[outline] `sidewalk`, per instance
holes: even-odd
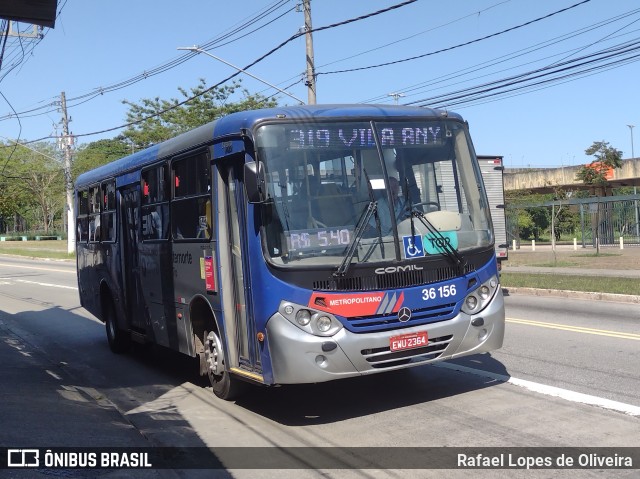
[[[13,331],[0,313],[0,421],[0,447],[14,448],[101,447],[126,447],[141,448],[151,446],[141,434],[106,398],[93,388],[83,385],[66,370],[65,365],[52,363],[41,351],[35,348]],[[7,478],[66,477],[89,478],[93,477],[114,478],[131,477],[130,472],[125,470],[85,469],[47,469],[40,457],[40,468],[21,469],[17,468],[4,470],[2,475]],[[147,479],[169,477],[169,471],[147,470],[136,470],[133,476]]]

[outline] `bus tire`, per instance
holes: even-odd
[[[104,302],[103,311],[103,316],[105,323],[106,332],[109,345],[111,351],[118,354],[127,351],[130,345],[130,338],[126,332],[118,328],[116,312],[113,303],[109,298]]]
[[[214,394],[221,399],[230,401],[236,399],[243,391],[245,384],[230,374],[226,367],[222,343],[215,331],[204,332],[204,348],[205,362],[210,383]]]

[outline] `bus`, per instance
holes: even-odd
[[[302,105],[235,113],[80,175],[75,186],[77,221],[77,273],[81,305],[106,324],[107,343],[114,352],[125,352],[132,341],[157,344],[192,357],[202,376],[208,375],[215,396],[233,400],[250,383],[267,386],[328,381],[401,369],[494,350],[502,346],[505,318],[488,200],[466,122],[455,113],[414,107],[371,105]]]

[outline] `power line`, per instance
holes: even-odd
[[[326,75],[359,71],[377,68],[398,64],[423,58],[456,49],[476,43],[516,30],[575,8],[591,1],[592,0],[585,0],[565,8],[546,15],[504,30],[449,47],[419,55],[393,61],[362,67],[324,72],[318,72],[317,75]]]
[[[308,33],[313,33],[341,26],[373,17],[405,6],[416,2],[418,0],[408,0],[399,4],[364,15],[344,21],[321,27],[311,29]],[[304,35],[308,32],[300,32],[293,35],[271,50],[250,64],[244,67],[245,70],[253,66],[282,48],[295,39]],[[591,0],[584,0],[589,1]]]
[[[161,111],[138,120],[114,127],[94,132],[79,134],[74,134],[74,137],[80,137],[91,136],[106,133],[136,125],[152,118],[160,116],[181,106],[201,96],[223,84],[239,75],[242,72],[238,71],[223,80],[195,95],[173,105]],[[407,1],[364,15],[329,25],[312,29],[313,32],[325,30],[367,19],[416,2],[418,0],[407,0]],[[293,40],[305,34],[304,32],[293,35],[277,46],[248,65],[241,69],[246,70],[260,62]],[[30,143],[47,139],[52,138],[51,136],[47,136],[24,143]],[[197,55],[197,53],[191,53],[188,55]]]
[[[149,70],[144,71],[126,79],[104,87],[98,87],[93,89],[89,92],[72,97],[67,99],[70,109],[87,101],[111,92],[121,90],[146,79],[163,73],[176,67],[196,56],[198,54],[190,52],[163,63]],[[292,0],[278,0],[269,7],[260,11],[230,33],[224,33],[220,36],[212,40],[205,42],[202,46],[209,49],[214,46],[219,47],[218,43],[222,40],[226,39],[242,30],[254,25]],[[18,113],[18,114],[32,113],[39,111],[42,116],[57,110],[59,106],[59,101],[53,101],[42,106]],[[283,14],[261,26],[254,29],[252,33],[274,22],[293,10],[289,9]],[[0,121],[13,118],[15,114],[8,114],[0,117]],[[225,45],[238,40],[246,35],[227,41]]]
[[[463,76],[475,73],[480,71],[512,60],[549,47],[585,34],[621,20],[639,12],[639,8],[581,28],[572,31],[535,44],[468,67],[463,68],[419,83],[403,87],[394,87],[396,90],[404,92],[408,97],[417,95],[417,93],[409,94],[446,81],[452,78],[459,79]],[[522,66],[526,65],[567,53],[567,51],[561,53],[523,63],[509,68],[496,71],[492,73],[488,73],[475,78],[481,78],[495,73],[499,73]],[[363,103],[370,103],[383,100],[387,98],[386,92],[375,97],[360,101]],[[468,81],[473,81],[474,79],[457,81],[454,85]],[[574,53],[585,48],[584,47],[568,51]],[[609,39],[617,38],[609,35]]]
[[[491,82],[486,83],[465,89],[447,93],[407,103],[409,105],[416,104],[420,106],[433,105],[437,104],[451,106],[463,103],[472,99],[483,98],[485,94],[499,90],[505,92],[513,91],[515,89],[506,89],[512,86],[552,75],[556,75],[573,70],[579,70],[570,74],[575,75],[621,62],[625,62],[637,57],[633,56],[613,61],[602,66],[593,67],[583,70],[579,69],[590,65],[608,61],[626,55],[640,51],[640,39],[637,40],[617,45],[613,47],[555,65],[541,68]],[[545,82],[566,78],[565,74],[545,80]],[[537,82],[530,85],[536,85],[543,82]],[[491,94],[496,96],[499,92]],[[526,85],[517,88],[525,88]]]
[[[510,2],[512,0],[503,0],[484,9],[462,16],[450,21],[406,37],[358,53],[336,60],[317,66],[321,68],[348,60],[370,53],[377,51],[382,49],[414,38],[421,35],[446,27],[470,17],[474,16],[478,16],[482,13],[503,4]]]

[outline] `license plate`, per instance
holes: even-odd
[[[428,344],[428,336],[427,332],[420,332],[414,333],[406,334],[398,336],[394,336],[390,338],[390,351],[397,351],[417,348],[425,346]]]

